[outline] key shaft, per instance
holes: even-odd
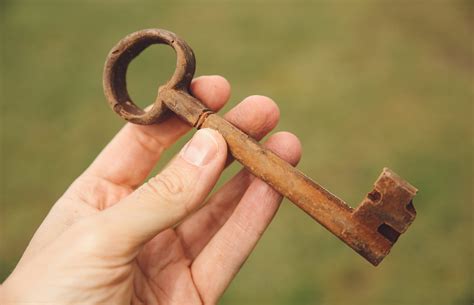
[[[388,241],[378,234],[369,230],[358,222],[352,219],[353,210],[347,204],[301,172],[224,119],[207,109],[195,98],[184,92],[166,88],[161,88],[159,96],[162,102],[171,110],[190,125],[198,128],[211,128],[216,130],[225,138],[232,156],[248,169],[252,174],[266,182],[281,194],[286,197],[314,219],[373,264],[377,265],[388,253],[390,246]]]

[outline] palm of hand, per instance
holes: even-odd
[[[175,228],[169,228],[155,236],[152,240],[145,244],[136,257],[125,266],[116,263],[112,264],[113,268],[110,269],[110,256],[104,259],[104,264],[98,264],[106,269],[96,273],[107,275],[104,279],[104,283],[96,283],[96,286],[107,288],[102,295],[106,296],[106,301],[110,302],[114,299],[118,303],[131,298],[131,304],[202,304],[201,293],[193,281],[192,267],[193,258],[189,252],[193,250],[186,245]],[[119,198],[130,192],[128,188],[120,186],[112,186],[109,191],[97,195],[102,196],[106,193],[106,198]],[[95,203],[84,203],[97,207],[99,203],[104,203],[103,198]],[[118,293],[109,293],[113,291],[118,292],[123,291],[127,292],[131,290],[131,296]],[[114,276],[117,280],[112,282],[115,287],[111,287],[108,283]],[[117,258],[118,263],[124,259],[120,253]],[[99,253],[98,257],[105,258]]]
[[[126,267],[113,263],[114,268],[97,273],[109,275],[103,280],[110,283],[110,277],[119,275],[117,281],[112,281],[116,287],[105,284],[107,292],[103,294],[109,301],[117,296],[117,303],[130,298],[130,296],[115,294],[109,295],[109,291],[130,291],[131,287],[131,304],[203,304],[201,295],[206,292],[200,292],[193,279],[192,263],[194,258],[192,254],[193,249],[180,237],[178,229],[169,228],[155,236],[152,240],[145,244],[138,254]],[[119,198],[131,191],[121,186],[114,186],[106,193],[108,198]],[[97,207],[99,202],[105,203],[102,199],[91,205]],[[108,269],[111,264],[104,262],[103,266]],[[122,261],[122,253],[116,260]],[[123,272],[116,272],[120,268]],[[101,192],[100,196],[105,195]]]

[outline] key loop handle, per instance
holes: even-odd
[[[147,125],[159,122],[168,117],[170,111],[158,96],[150,110],[143,110],[135,104],[129,95],[126,84],[126,74],[128,66],[133,59],[149,46],[155,44],[165,44],[170,46],[175,50],[177,57],[176,67],[173,75],[169,81],[158,90],[169,89],[187,92],[195,71],[195,59],[193,51],[188,44],[173,33],[162,29],[147,29],[132,33],[121,40],[112,49],[109,53],[105,65],[103,75],[103,84],[105,96],[113,110],[126,120],[138,124]]]

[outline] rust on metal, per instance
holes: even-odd
[[[253,174],[263,180],[295,204],[374,265],[378,265],[389,252],[394,243],[413,221],[416,215],[412,200],[418,190],[386,167],[375,183],[373,189],[356,209],[352,209],[343,201],[312,180],[300,171],[283,160],[236,127],[207,108],[197,99],[189,93],[189,87],[195,71],[195,58],[192,50],[185,41],[168,31],[160,29],[147,29],[130,34],[123,39],[110,51],[105,65],[103,79],[104,91],[111,108],[127,121],[138,124],[154,124],[166,119],[172,112],[193,127],[200,128],[214,128],[225,138],[232,156],[242,164]],[[171,79],[164,85],[159,88],[157,97],[151,109],[145,111],[138,107],[129,96],[126,84],[126,74],[129,63],[145,49],[152,44],[167,44],[176,51],[177,58],[176,69]]]

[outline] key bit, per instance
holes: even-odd
[[[211,111],[189,93],[189,87],[195,71],[195,60],[193,52],[186,42],[169,31],[158,29],[147,29],[130,34],[113,47],[109,54],[104,68],[103,83],[105,95],[113,110],[126,120],[138,124],[154,124],[166,119],[172,112],[189,124],[199,129],[205,127],[214,129],[221,133],[228,145],[230,153],[253,174],[267,183],[295,204],[374,265],[378,265],[388,253],[400,234],[405,232],[416,216],[413,199],[418,190],[386,167],[375,183],[373,189],[356,209],[352,209],[347,204],[270,151],[227,121]],[[145,49],[152,44],[167,44],[176,51],[177,59],[176,69],[171,79],[164,85],[159,88],[157,97],[152,107],[146,111],[139,108],[129,96],[126,85],[126,74],[129,63]]]

